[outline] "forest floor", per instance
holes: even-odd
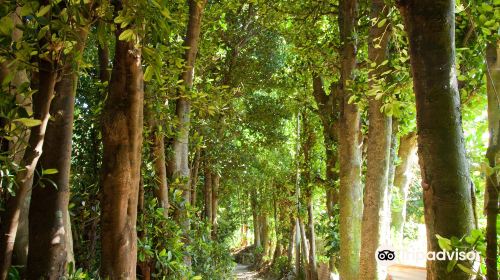
[[[240,280],[261,280],[263,279],[258,277],[258,273],[259,272],[250,270],[250,265],[237,264],[233,272],[235,279]]]

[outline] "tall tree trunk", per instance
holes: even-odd
[[[207,161],[205,161],[204,166],[204,189],[205,213],[205,217],[208,223],[211,224],[213,215],[212,210],[212,174],[210,168],[210,163]]]
[[[50,107],[50,114],[53,118],[48,122],[43,149],[50,152],[42,154],[37,168],[39,176],[35,176],[38,183],[33,186],[29,211],[29,240],[30,248],[28,256],[27,271],[27,279],[60,279],[66,275],[68,262],[74,261],[72,254],[72,244],[69,239],[71,232],[68,210],[70,191],[69,187],[73,128],[73,121],[76,87],[78,75],[78,61],[79,54],[83,51],[88,32],[87,28],[82,28],[78,31],[77,42],[74,52],[67,57],[62,72],[62,76],[55,86],[55,94]],[[55,169],[58,173],[43,175],[44,169]],[[55,185],[48,183],[46,179],[51,180]]]
[[[15,196],[10,197],[6,203],[5,217],[2,222],[1,228],[0,255],[0,279],[5,280],[11,263],[12,254],[18,228],[21,210],[23,204],[30,193],[36,166],[41,155],[46,130],[50,115],[49,113],[50,103],[54,93],[54,88],[57,76],[56,69],[57,62],[44,60],[40,59],[38,63],[38,73],[32,82],[35,88],[39,89],[33,96],[33,118],[41,121],[40,125],[32,127],[27,147],[21,163],[22,168],[16,176],[16,183],[17,187]],[[46,43],[40,42],[41,47]]]
[[[385,209],[388,189],[388,177],[392,128],[392,118],[381,112],[383,101],[372,96],[369,99],[369,128],[367,142],[367,160],[366,183],[363,196],[364,202],[361,238],[360,267],[360,279],[374,280],[379,279],[385,279],[378,267],[375,255],[376,250],[380,246],[382,237],[388,234],[383,232],[384,226],[387,222],[382,218],[390,209]],[[376,64],[375,68],[369,73],[370,86],[375,87],[378,81],[383,78],[380,74],[384,72],[386,68],[380,64],[388,58],[388,46],[391,30],[387,22],[382,25],[378,24],[387,17],[389,7],[384,4],[384,0],[371,0],[371,18],[377,19],[377,23],[372,25],[369,36],[368,55],[371,62]]]
[[[394,185],[395,170],[396,168],[399,139],[398,135],[399,129],[399,119],[392,115],[392,131],[391,136],[390,155],[388,173],[388,188],[387,195],[384,206],[385,212],[383,217],[383,227],[381,236],[381,240],[382,244],[393,244],[391,239],[392,235],[391,227],[392,213],[391,209],[392,205],[393,197],[392,192]]]
[[[213,173],[212,176],[212,195],[211,200],[212,198],[212,204],[211,202],[212,209],[211,214],[212,212],[212,218],[211,222],[212,226],[212,238],[215,238],[217,230],[217,218],[218,202],[220,179],[220,175],[217,173]]]
[[[495,44],[490,44],[487,48],[487,64],[488,68],[487,77],[488,105],[488,121],[490,138],[489,139],[489,145],[487,153],[487,158],[491,168],[496,168],[498,160],[500,159],[500,103],[499,99],[500,85],[500,40]],[[487,219],[486,237],[487,245],[486,256],[487,280],[493,280],[498,278],[497,260],[498,256],[497,223],[497,218],[499,206],[499,191],[500,187],[497,170],[487,176],[485,202],[485,208]]]
[[[461,122],[460,100],[457,85],[455,65],[455,23],[454,19],[455,1],[451,0],[406,0],[400,2],[400,9],[404,18],[409,40],[414,90],[416,96],[419,160],[421,168],[425,218],[429,251],[441,251],[435,234],[449,238],[453,236],[460,238],[469,234],[474,227],[474,219],[472,203],[471,182],[464,144],[464,139]],[[447,261],[427,261],[428,279],[469,279],[471,276],[456,268],[451,272],[447,272]]]
[[[312,198],[312,194],[309,194],[307,200],[308,223],[308,229],[310,245],[309,248],[309,255],[310,275],[310,279],[315,280],[319,279],[318,278],[317,264],[316,251],[316,239],[314,225],[313,207]]]
[[[412,171],[411,169],[416,160],[417,144],[417,136],[415,132],[412,132],[400,138],[400,143],[398,153],[399,164],[396,168],[395,172],[394,187],[396,188],[398,195],[396,208],[392,209],[392,218],[393,244],[396,244],[400,249],[403,241],[403,230],[406,218],[406,206],[409,186],[412,180]]]
[[[263,256],[267,256],[269,253],[270,246],[269,241],[269,231],[268,218],[267,213],[261,213],[260,218],[260,230],[261,240],[263,248]]]
[[[177,129],[177,133],[173,143],[174,154],[173,159],[169,164],[172,168],[173,178],[179,178],[179,184],[178,188],[182,190],[184,200],[187,205],[190,201],[190,183],[189,179],[190,175],[189,164],[189,141],[190,119],[190,101],[186,96],[193,86],[195,60],[197,55],[198,45],[200,34],[202,16],[203,10],[208,0],[189,0],[189,20],[184,45],[186,49],[184,56],[186,70],[180,75],[183,82],[183,89],[179,91],[176,106],[176,115],[179,121]],[[187,236],[190,226],[186,207],[182,206],[179,210],[177,217],[184,233],[185,240],[187,243]],[[185,262],[190,267],[191,261],[186,251]]]
[[[298,229],[300,234],[301,248],[301,258],[303,265],[304,270],[303,270],[306,274],[306,278],[309,270],[309,264],[310,266],[309,259],[309,246],[307,238],[306,233],[305,227],[303,222],[299,217],[298,219]]]
[[[191,183],[191,188],[190,186],[191,192],[191,205],[196,206],[197,198],[197,191],[198,177],[201,160],[201,149],[199,146],[196,150],[195,155],[192,166]]]
[[[340,205],[340,271],[340,276],[343,280],[358,279],[359,267],[360,236],[362,213],[361,157],[360,142],[360,116],[357,104],[349,104],[348,100],[352,94],[348,87],[349,81],[353,79],[353,71],[356,66],[356,55],[355,26],[357,19],[357,0],[341,0],[339,4],[339,23],[342,46],[341,81],[341,89],[339,139],[340,175],[339,203]]]
[[[108,97],[105,104],[102,117],[103,153],[102,176],[102,212],[101,217],[102,236],[101,273],[104,278],[108,277],[112,279],[135,279],[136,275],[137,247],[137,235],[136,228],[138,195],[140,180],[141,152],[142,143],[144,91],[140,49],[135,48],[135,42],[119,41],[119,37],[123,30],[117,24],[115,55]]]
[[[167,180],[166,163],[165,153],[164,134],[159,126],[161,125],[157,120],[157,116],[155,116],[151,109],[146,106],[146,110],[147,120],[149,126],[151,130],[150,134],[151,144],[151,152],[153,156],[153,163],[155,174],[155,180],[157,184],[154,190],[155,197],[158,199],[159,206],[164,209],[164,216],[168,218],[169,200],[168,194],[169,192]]]
[[[256,201],[253,197],[251,200],[252,204],[253,225],[254,233],[254,249],[260,248],[262,247],[260,229],[260,222],[259,217],[256,206]]]
[[[18,270],[23,274],[27,262],[28,246],[28,216],[31,193],[30,190],[21,206],[19,222],[12,257],[12,264],[22,268]],[[30,83],[26,69],[15,69],[14,77],[11,82],[9,91],[15,94],[16,103],[22,106],[30,116],[33,113],[31,97],[27,97],[23,92],[20,92],[20,88],[24,83]],[[29,139],[29,129],[25,129],[19,137],[14,137],[14,140],[1,142],[6,145],[4,150],[2,146],[2,151],[9,152],[16,164],[20,165]],[[22,20],[20,16],[21,7],[18,6],[15,11],[10,16],[15,26],[22,26]],[[22,41],[23,30],[15,27],[12,33],[12,41],[17,43]],[[7,67],[7,62],[2,63]],[[2,76],[0,80],[3,80],[5,76]]]

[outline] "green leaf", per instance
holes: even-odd
[[[149,81],[152,79],[154,71],[153,73],[153,69],[154,70],[152,66],[150,64],[146,69],[144,75],[144,81],[148,82]]]
[[[1,19],[0,20],[0,32],[2,35],[9,36],[11,35],[13,28],[14,30],[14,25],[13,21],[10,16],[6,16]]]
[[[36,17],[42,17],[50,11],[51,7],[50,5],[45,5],[47,6],[42,6],[38,12],[36,13]]]
[[[451,272],[453,270],[457,263],[457,259],[453,259],[449,261],[447,265],[447,272]]]
[[[42,170],[42,175],[46,175],[57,174],[58,172],[58,170],[56,169],[46,169]]]
[[[383,18],[385,19],[380,20],[377,25],[378,29],[379,28],[383,27],[386,23],[387,22],[387,18]]]
[[[124,30],[121,34],[120,33],[119,40],[124,41],[129,41],[134,37],[134,33],[132,29],[126,29],[128,30]]]
[[[488,12],[493,11],[493,7],[485,3],[484,2],[481,6],[481,9],[486,12]]]
[[[20,123],[27,127],[32,127],[37,126],[41,124],[41,121],[36,119],[26,118],[19,118],[12,121]]]
[[[450,239],[446,238],[443,237],[438,234],[436,234],[437,240],[438,238],[438,243],[441,249],[448,251],[452,251],[451,243]]]
[[[461,264],[457,264],[457,265],[462,271],[471,275],[475,275],[476,273],[469,268]]]

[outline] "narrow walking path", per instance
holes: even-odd
[[[250,270],[250,265],[246,265],[240,264],[238,263],[234,270],[233,275],[234,273],[235,279],[242,280],[261,280],[263,279],[258,277],[258,272]]]

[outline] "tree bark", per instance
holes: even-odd
[[[339,4],[339,17],[340,35],[342,44],[341,81],[340,89],[341,93],[340,110],[339,141],[340,173],[340,186],[339,193],[340,215],[340,271],[340,276],[342,280],[358,279],[359,269],[360,234],[362,214],[361,156],[360,143],[360,116],[357,104],[349,104],[348,100],[352,94],[348,87],[349,81],[353,79],[353,71],[356,66],[356,52],[355,27],[357,19],[357,0],[341,0]]]
[[[48,122],[43,149],[50,152],[42,154],[37,167],[38,173],[43,176],[35,176],[38,183],[33,186],[29,211],[29,240],[30,248],[28,256],[27,271],[27,279],[61,279],[67,274],[67,262],[74,262],[72,254],[71,231],[68,210],[70,191],[69,187],[73,128],[73,121],[76,87],[78,75],[78,63],[77,56],[83,51],[88,32],[83,26],[78,32],[77,38],[78,42],[73,53],[66,57],[60,80],[55,84],[55,94],[50,107],[50,114],[53,119]],[[53,169],[58,170],[56,174],[43,175],[44,169]],[[47,179],[52,181],[55,185],[48,183]]]
[[[397,189],[398,197],[398,207],[392,210],[392,218],[393,244],[396,244],[400,249],[403,241],[403,230],[406,218],[406,205],[408,193],[408,189],[412,180],[413,173],[411,169],[415,162],[417,149],[417,136],[415,132],[412,132],[400,138],[400,144],[398,154],[399,163],[395,171],[394,187]]]
[[[437,241],[436,234],[449,238],[453,236],[460,238],[469,234],[474,227],[474,218],[472,204],[471,182],[464,144],[461,120],[460,101],[455,70],[455,13],[455,0],[406,0],[400,2],[400,9],[404,19],[409,41],[414,90],[416,97],[419,160],[421,168],[425,219],[427,229],[428,251],[441,251]],[[427,279],[470,279],[471,276],[456,268],[451,273],[447,272],[447,261],[427,261]]]
[[[212,174],[209,166],[209,162],[205,160],[204,167],[204,190],[205,212],[205,217],[208,223],[211,224],[213,219],[212,206]]]
[[[182,190],[184,200],[187,205],[190,201],[190,191],[189,148],[190,112],[190,106],[189,93],[193,85],[195,60],[197,55],[199,36],[200,38],[201,23],[203,10],[208,0],[196,1],[198,0],[189,0],[189,20],[184,45],[186,49],[184,56],[185,64],[185,70],[181,76],[183,88],[179,90],[176,106],[176,115],[178,119],[177,133],[174,139],[173,146],[174,155],[172,161],[168,164],[171,166],[174,179],[179,179],[179,184],[177,187]],[[186,241],[190,225],[187,215],[187,208],[184,206],[179,209],[177,217],[185,235]],[[186,255],[185,260],[186,264],[190,266],[191,262],[189,256]]]
[[[197,198],[197,191],[198,177],[201,160],[201,148],[198,147],[196,150],[195,155],[192,166],[191,183],[191,205],[196,206]]]
[[[24,167],[16,174],[16,181],[17,187],[15,196],[10,197],[6,203],[5,219],[3,219],[1,227],[1,233],[2,237],[0,245],[0,279],[5,280],[11,263],[13,249],[19,222],[22,205],[30,193],[35,169],[39,159],[42,153],[45,134],[50,115],[49,112],[50,103],[54,93],[54,88],[57,76],[56,69],[57,62],[40,59],[38,62],[38,75],[33,82],[33,87],[39,89],[33,96],[33,118],[41,121],[40,125],[32,127],[27,147],[20,166]],[[41,47],[46,43],[40,42]]]
[[[164,216],[168,217],[169,202],[169,198],[168,196],[169,192],[167,179],[166,162],[165,151],[164,138],[164,134],[161,129],[159,129],[160,124],[157,120],[157,116],[155,116],[151,109],[149,109],[146,107],[148,119],[148,123],[151,130],[150,134],[151,144],[151,152],[153,156],[153,163],[155,174],[155,181],[157,185],[154,190],[155,197],[158,199],[159,206],[163,208]]]
[[[212,232],[215,234],[217,226],[217,218],[218,202],[220,179],[220,175],[217,173],[212,173],[212,195],[211,200],[212,198],[212,204],[211,202],[212,209],[211,214],[212,212],[212,218],[211,222],[212,226]]]
[[[102,118],[103,152],[102,176],[102,212],[101,216],[102,238],[101,273],[104,278],[108,277],[112,279],[135,279],[136,275],[137,249],[137,235],[136,228],[138,195],[140,179],[141,156],[143,121],[143,102],[144,98],[143,79],[140,49],[135,48],[135,42],[119,41],[119,36],[123,31],[117,24],[115,55],[108,97],[105,103]]]
[[[316,251],[316,239],[314,225],[313,207],[312,198],[312,194],[311,194],[309,195],[308,196],[307,206],[308,218],[308,229],[310,245],[309,248],[309,253],[310,279],[313,280],[317,280],[318,278],[317,264]]]
[[[369,99],[369,128],[367,142],[367,160],[366,183],[363,196],[364,202],[361,236],[360,269],[360,279],[374,280],[379,279],[385,279],[378,267],[375,253],[386,233],[383,232],[386,222],[383,218],[390,209],[385,209],[388,189],[388,177],[392,128],[392,118],[381,112],[383,101],[372,96]],[[368,55],[371,62],[376,64],[375,68],[369,74],[370,88],[376,87],[377,81],[385,77],[380,76],[387,68],[382,66],[382,62],[388,58],[388,45],[391,31],[388,22],[380,26],[379,22],[387,17],[389,7],[384,4],[384,0],[371,0],[371,18],[377,19],[377,23],[371,26],[368,42]]]
[[[488,113],[489,139],[489,145],[487,153],[490,168],[495,168],[500,157],[500,103],[499,99],[500,83],[500,40],[497,43],[488,45],[486,54],[488,71],[487,72]],[[497,223],[497,218],[499,206],[499,189],[500,189],[497,170],[487,176],[485,200],[485,210],[487,218],[486,237],[487,246],[486,255],[487,279],[492,280],[498,279],[498,275],[497,260],[498,256]]]

